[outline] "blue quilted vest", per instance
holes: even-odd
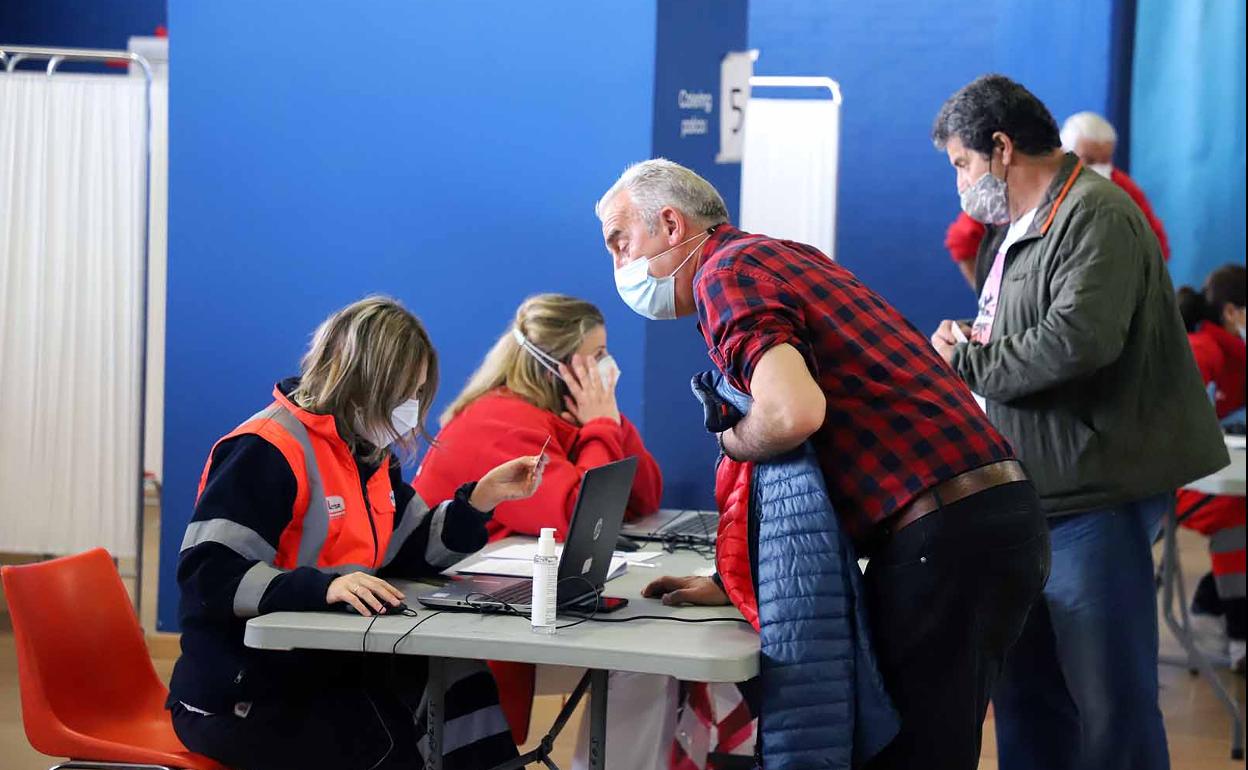
[[[860,766],[886,746],[896,734],[901,723],[883,684],[871,645],[861,575],[853,545],[839,525],[811,444],[807,443],[788,454],[754,466],[750,507],[759,522],[756,586],[760,622],[762,711],[758,728],[766,770],[791,770],[799,768],[850,768]],[[721,376],[715,386],[718,394],[745,415],[752,399],[736,390]]]

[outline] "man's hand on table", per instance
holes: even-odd
[[[648,598],[661,598],[663,604],[671,606],[683,604],[714,606],[729,605],[728,595],[710,577],[692,576],[684,577],[664,576],[653,581],[643,589],[642,596]]]

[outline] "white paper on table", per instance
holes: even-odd
[[[450,570],[462,574],[476,574],[513,577],[532,578],[533,574],[533,562],[517,559],[488,557],[483,559],[475,560],[471,558],[455,566]],[[628,568],[628,562],[622,559],[612,558],[606,580],[611,580],[625,573]]]
[[[509,545],[491,552],[487,558],[492,559],[531,561],[536,554],[536,542],[532,543],[517,543]],[[636,552],[626,552],[614,551],[613,560],[622,560],[628,563],[642,564],[650,561],[662,555],[660,551]],[[562,556],[563,544],[556,544],[556,555]]]

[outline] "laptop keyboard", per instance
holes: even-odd
[[[712,513],[697,513],[696,515],[688,516],[661,529],[661,534],[713,536],[717,533],[719,515]]]
[[[530,603],[532,592],[532,582],[522,582],[510,586],[493,593],[486,597],[481,597],[487,600],[494,599],[506,604],[518,604],[522,603],[526,604]]]

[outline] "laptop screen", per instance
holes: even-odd
[[[602,589],[616,544],[638,462],[636,457],[629,458],[588,470],[584,477],[570,524],[559,567],[557,601],[561,604]]]

